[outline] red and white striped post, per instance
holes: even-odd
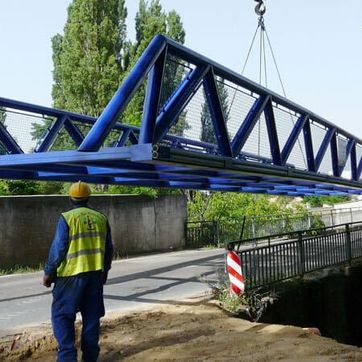
[[[227,271],[229,276],[230,284],[231,291],[235,294],[240,295],[244,293],[245,287],[245,279],[242,273],[241,267],[241,263],[240,259],[238,255],[235,251],[229,251],[227,255]]]

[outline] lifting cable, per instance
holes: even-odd
[[[266,29],[264,19],[264,15],[266,11],[265,0],[253,0],[257,2],[255,8],[255,12],[258,17],[258,22],[256,30],[253,36],[252,41],[242,68],[241,75],[244,75],[245,70],[257,37],[258,31],[260,31],[259,48],[259,84],[262,85],[262,79],[264,74],[265,87],[269,86],[268,85],[267,72],[267,63],[266,50],[265,37],[267,42],[277,74],[281,87],[284,97],[287,98],[286,92],[276,60],[276,59],[267,30]],[[235,89],[227,114],[226,119],[228,119],[230,114],[231,109],[235,100],[239,85]],[[258,156],[260,156],[260,143],[261,123],[259,119],[258,126]],[[299,138],[297,140],[300,151],[302,155],[305,167],[307,168],[307,164],[306,160]],[[292,114],[289,110],[288,114],[289,113],[293,126],[295,126],[295,122],[293,118]]]

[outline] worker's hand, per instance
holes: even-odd
[[[55,280],[54,276],[48,275],[44,275],[43,278],[43,285],[48,288],[51,286],[51,285]]]
[[[103,270],[102,277],[103,284],[106,284],[108,276],[108,272],[104,271]]]

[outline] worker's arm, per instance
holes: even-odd
[[[111,266],[113,255],[114,249],[112,241],[111,231],[108,221],[107,223],[107,230],[105,247],[104,262],[103,282],[104,283],[106,283],[108,276],[108,272],[111,268]]]
[[[69,245],[69,228],[63,216],[61,216],[58,222],[54,238],[52,244],[50,248],[48,260],[45,266],[44,271],[43,283],[46,287],[50,287],[51,283],[55,281],[57,269],[63,260],[65,260]]]

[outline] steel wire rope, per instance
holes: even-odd
[[[247,56],[242,69],[241,74],[242,75],[243,75],[249,58],[257,35],[258,30],[260,25],[258,24],[255,32],[250,46],[248,51]],[[234,94],[228,110],[226,117],[226,119],[228,119],[230,114],[231,109],[235,100],[236,94],[238,90],[239,86],[236,86],[236,88],[234,88]]]
[[[272,57],[277,73],[284,97],[287,98],[287,95],[285,89],[278,66],[276,60],[269,36],[265,26],[264,27],[263,31],[264,30],[269,47]],[[306,159],[299,139],[298,137],[297,141],[299,148],[303,158],[304,164],[304,165],[307,169],[307,164]],[[295,123],[293,118],[292,115],[289,110],[288,114],[290,115],[290,118],[292,122],[293,126],[295,126]]]
[[[276,60],[269,36],[265,26],[264,20],[265,6],[263,12],[259,14],[258,24],[248,51],[247,56],[242,69],[241,75],[243,75],[251,53],[259,29],[260,27],[260,48],[259,52],[260,57],[259,62],[259,84],[261,84],[262,76],[262,58],[264,61],[264,70],[265,84],[267,88],[267,71],[266,54],[264,34],[265,33],[274,64],[282,90],[284,97],[287,98],[286,92]],[[239,86],[237,86],[234,91],[234,94],[228,110],[226,119],[228,119],[233,105],[235,100],[236,94],[238,90]],[[307,168],[307,164],[306,159],[299,139],[298,137],[297,141],[303,160],[305,168]],[[260,128],[261,124],[259,118],[258,129],[258,156],[260,156]],[[289,113],[293,126],[296,126],[292,115],[289,110],[288,115]],[[262,3],[262,0],[259,2]]]

